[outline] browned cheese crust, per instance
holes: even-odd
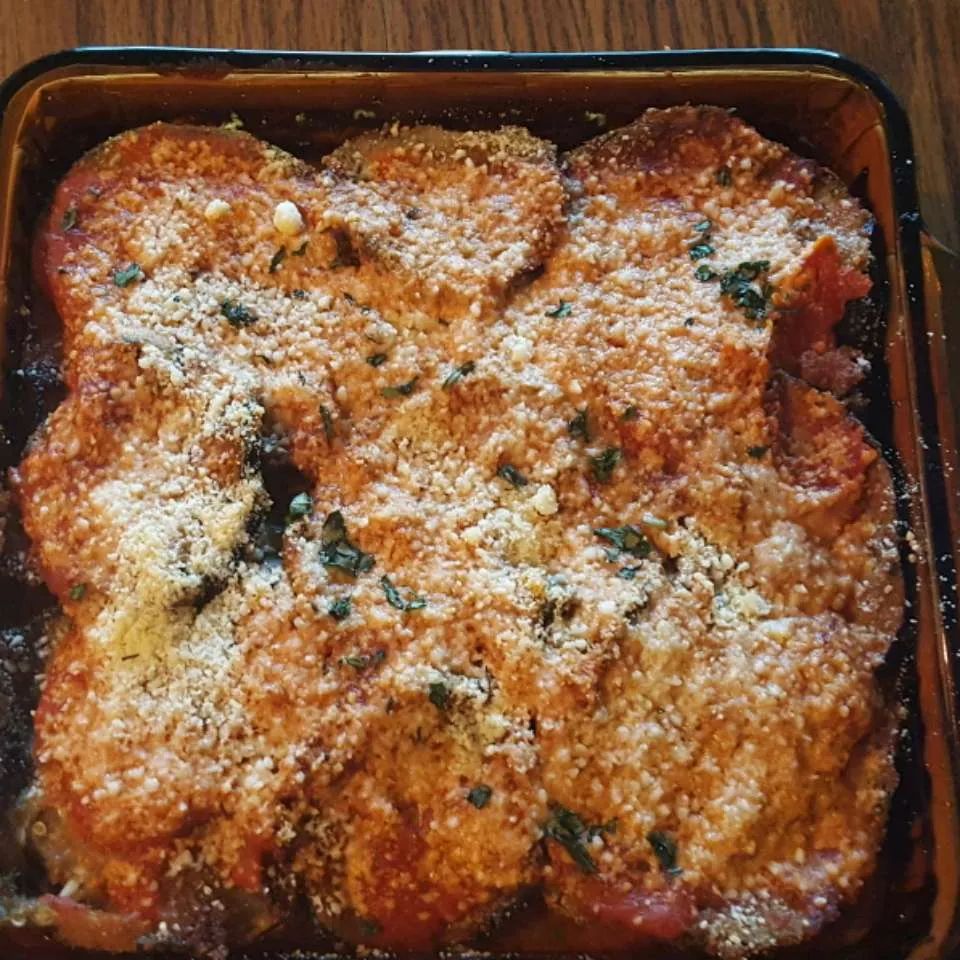
[[[727,958],[807,938],[854,896],[873,867],[893,783],[891,714],[873,678],[901,619],[889,471],[842,402],[796,378],[808,370],[842,393],[860,362],[837,349],[831,332],[846,301],[867,293],[868,216],[830,176],[717,108],[656,110],[556,161],[554,147],[517,128],[482,134],[396,127],[343,144],[318,172],[243,133],[158,125],[122,134],[81,160],[60,186],[38,248],[39,266],[65,324],[67,398],[39,433],[18,471],[18,495],[40,569],[65,609],[36,720],[36,809],[49,871],[71,894],[56,901],[64,938],[110,947],[236,937],[228,922],[191,921],[182,891],[202,888],[208,915],[254,894],[271,923],[293,878],[307,891],[320,923],[373,946],[425,947],[466,938],[528,886],[542,884],[550,905],[622,944],[684,936]],[[259,458],[287,454],[310,490],[292,504],[279,559],[268,556],[253,529],[268,505]],[[74,900],[96,909],[79,934]]]

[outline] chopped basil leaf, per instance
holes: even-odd
[[[547,311],[545,315],[551,318],[565,318],[569,316],[573,310],[570,302],[561,299],[557,307]]]
[[[352,600],[350,596],[335,599],[328,607],[328,614],[335,620],[339,622],[344,620],[349,617],[352,611]]]
[[[375,560],[373,556],[362,551],[349,541],[341,511],[334,511],[327,516],[322,529],[319,560],[326,566],[341,570],[355,577],[359,574],[367,571],[374,566]]]
[[[689,247],[689,254],[691,259],[695,261],[706,258],[715,252],[714,247],[708,243],[699,243]]]
[[[677,865],[677,845],[675,839],[667,833],[660,831],[651,831],[646,838],[650,844],[664,871],[671,876],[676,876],[683,872]]]
[[[297,288],[292,291],[292,296],[296,299],[301,300],[305,300],[307,296],[305,290]]]
[[[419,380],[419,376],[414,376],[411,380],[403,384],[392,386],[388,386],[381,389],[381,395],[386,398],[403,397],[410,396],[414,391]]]
[[[712,224],[711,220],[706,218],[694,225],[693,230],[696,232],[704,234],[709,232],[712,228]]]
[[[721,293],[731,299],[734,304],[742,308],[746,317],[751,320],[762,319],[766,316],[769,298],[773,291],[768,284],[759,289],[750,282],[769,269],[769,261],[744,261],[722,276],[720,285]]]
[[[626,525],[616,528],[594,528],[593,533],[600,538],[609,542],[620,551],[642,558],[649,556],[652,549],[652,545],[645,535],[635,525]],[[612,558],[616,560],[616,555]]]
[[[300,492],[291,499],[286,516],[286,522],[289,523],[302,518],[312,512],[313,504],[312,498],[309,493],[304,492]]]
[[[577,412],[576,416],[568,423],[567,428],[569,433],[572,437],[581,439],[585,442],[589,442],[591,438],[591,434],[589,422],[588,410],[585,408]]]
[[[629,405],[624,411],[621,416],[621,419],[625,422],[632,422],[637,420],[639,416],[639,411],[637,407],[633,405]]]
[[[292,252],[293,256],[301,257],[305,255],[308,247],[309,241],[305,239],[300,246]]]
[[[442,382],[442,389],[448,390],[456,384],[466,376],[472,373],[476,367],[475,361],[469,360],[458,366],[453,369]]]
[[[377,368],[387,361],[388,357],[387,353],[376,353],[366,357],[366,362],[372,367]]]
[[[505,463],[500,466],[497,471],[497,475],[506,480],[517,489],[528,485],[529,481],[518,469],[509,463]]]
[[[328,443],[333,441],[335,434],[334,424],[332,415],[326,406],[321,405],[320,412],[323,424],[324,434]]]
[[[626,566],[617,571],[617,577],[623,580],[628,581],[634,580],[641,568],[638,566]]]
[[[587,844],[603,832],[615,832],[617,822],[613,819],[606,824],[588,826],[578,815],[558,804],[551,804],[551,816],[543,828],[544,835],[562,845],[583,873],[592,874],[597,873],[597,867],[587,848]]]
[[[422,609],[425,607],[427,602],[425,598],[414,595],[409,599],[405,599],[400,592],[393,584],[389,577],[385,575],[380,578],[380,583],[390,605],[404,612]]]
[[[725,187],[731,185],[732,181],[732,174],[730,170],[727,166],[721,166],[716,173],[716,182],[720,185]]]
[[[619,448],[611,447],[606,449],[600,454],[589,459],[594,478],[600,483],[609,483],[615,469],[622,459],[622,454]]]
[[[694,272],[694,276],[699,280],[703,282],[707,282],[716,279],[719,275],[714,268],[707,264],[701,264]]]
[[[87,585],[84,583],[79,583],[72,586],[69,591],[69,596],[71,600],[76,601],[83,599],[87,590]]]
[[[355,654],[346,656],[341,658],[341,663],[360,671],[377,666],[386,659],[386,652],[383,650],[378,650],[371,654]],[[349,614],[350,597],[346,598],[347,608],[347,614]],[[343,619],[341,616],[336,619]]]
[[[750,457],[758,460],[764,457],[769,449],[769,446],[760,445],[748,447],[747,452]]]
[[[63,215],[61,223],[61,229],[64,231],[72,230],[76,226],[78,219],[78,215],[76,207],[71,205],[66,210]]]
[[[429,684],[428,700],[441,711],[445,711],[449,708],[451,701],[451,692],[449,687],[444,681],[436,681]]]
[[[277,249],[271,258],[268,271],[270,274],[275,273],[287,255],[287,250],[283,247]]]
[[[115,285],[122,288],[127,286],[134,281],[142,278],[143,272],[139,264],[132,262],[126,267],[115,272],[113,278]]]
[[[467,795],[467,799],[472,805],[478,809],[484,808],[490,800],[493,792],[492,788],[484,784],[480,784],[472,788]]]
[[[256,316],[243,305],[233,300],[226,300],[221,303],[221,313],[233,327],[237,328],[252,324],[256,321]]]

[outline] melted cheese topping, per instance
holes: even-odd
[[[279,897],[291,875],[306,888],[319,918],[346,936],[378,945],[419,947],[465,938],[527,885],[541,883],[554,908],[632,939],[684,934],[729,958],[808,936],[854,895],[873,865],[892,785],[891,720],[873,676],[901,618],[889,474],[840,402],[772,368],[782,330],[813,357],[830,354],[833,322],[822,305],[863,294],[867,216],[829,176],[718,109],[659,110],[572,153],[560,171],[551,146],[513,128],[491,134],[396,128],[343,145],[319,173],[244,134],[160,125],[121,135],[80,162],[59,188],[40,254],[65,330],[68,398],[49,420],[19,470],[19,497],[37,558],[68,619],[48,670],[36,723],[37,796],[62,850],[47,857],[50,874],[88,902],[137,916],[156,940],[194,936],[176,891],[192,884],[221,905],[237,889]],[[264,445],[285,452],[310,486],[289,519],[279,560],[264,554],[255,523],[269,505],[258,464]]]

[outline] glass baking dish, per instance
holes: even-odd
[[[956,692],[959,639],[955,604],[957,507],[950,371],[960,369],[960,348],[945,340],[942,305],[960,292],[960,276],[952,255],[925,235],[917,203],[914,163],[907,118],[887,88],[866,70],[831,52],[780,49],[562,54],[461,53],[357,54],[158,48],[89,48],[52,55],[22,67],[0,87],[0,338],[9,373],[22,349],[31,291],[30,249],[33,228],[57,180],[82,152],[115,132],[160,119],[219,124],[234,117],[253,133],[309,160],[319,157],[348,137],[396,118],[478,128],[519,123],[565,148],[636,117],[645,107],[692,102],[729,106],[768,136],[831,167],[871,209],[877,221],[875,286],[884,306],[885,323],[859,344],[874,362],[861,419],[883,447],[897,477],[908,603],[904,626],[885,669],[908,713],[898,767],[901,775],[879,868],[856,903],[814,941],[780,953],[794,957],[947,958],[960,940],[960,820],[956,806],[960,758]],[[510,922],[467,953],[573,956],[562,929],[553,927],[532,909],[524,922]],[[77,955],[35,935],[0,932],[0,954],[13,958],[67,957]],[[268,937],[264,943],[235,953],[245,957],[290,957],[291,936]],[[25,601],[0,577],[4,628],[23,620]],[[28,427],[37,421],[36,398],[10,389],[3,400]],[[330,941],[296,957],[341,955],[347,951]],[[5,438],[4,467],[17,460],[22,436]],[[643,956],[680,956],[674,948],[655,947]]]

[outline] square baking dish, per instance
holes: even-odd
[[[479,127],[521,124],[565,148],[629,121],[647,107],[702,102],[734,109],[760,132],[833,169],[871,210],[877,222],[875,287],[885,323],[849,334],[873,362],[861,419],[883,447],[896,475],[908,606],[901,634],[885,668],[908,714],[898,764],[901,776],[877,873],[854,905],[816,940],[781,952],[781,956],[946,959],[960,942],[960,820],[956,806],[960,761],[956,690],[960,638],[955,605],[958,518],[950,371],[960,370],[960,347],[945,340],[942,307],[960,293],[960,272],[953,257],[923,232],[907,118],[887,88],[866,70],[830,52],[785,49],[563,54],[458,53],[354,54],[156,48],[88,48],[49,56],[21,68],[0,87],[0,339],[7,374],[4,404],[23,427],[4,438],[4,467],[17,462],[25,434],[42,416],[36,397],[16,388],[16,369],[29,345],[33,298],[30,258],[32,232],[57,180],[86,149],[124,129],[159,120],[220,124],[230,120],[308,160],[315,160],[349,137],[393,119]],[[544,929],[511,931],[478,945],[487,955],[564,955],[564,943]],[[68,957],[80,955],[39,938],[0,932],[0,955],[12,958]],[[23,603],[0,577],[2,627],[15,627],[26,615]],[[293,943],[268,937],[266,943],[237,952],[244,957],[290,957]],[[330,942],[297,957],[341,955],[342,949]],[[675,949],[657,947],[643,956],[679,956]]]

